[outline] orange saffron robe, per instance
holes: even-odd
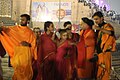
[[[0,33],[0,39],[2,44],[9,55],[11,59],[11,63],[14,69],[14,71],[13,80],[31,80],[33,75],[33,73],[31,69],[32,65],[32,59],[34,58],[36,61],[37,57],[36,42],[36,38],[34,34],[31,29],[26,26],[12,26],[14,27],[3,28],[2,35]],[[25,41],[31,44],[31,47],[20,46],[22,45],[20,43],[23,41]],[[22,57],[20,56],[18,60],[18,57],[21,53]],[[27,62],[30,61],[30,63]],[[30,55],[31,57],[28,56]],[[29,59],[24,59],[27,58]],[[22,75],[21,72],[23,73]],[[20,77],[20,73],[21,75]],[[23,63],[24,62],[26,63]]]
[[[98,54],[98,67],[97,78],[101,80],[111,80],[109,79],[110,75],[111,71],[110,73],[111,69],[111,51],[115,51],[116,49],[115,36],[113,35],[111,35],[103,33],[102,36],[101,41],[102,41],[100,46],[102,50],[102,53]],[[114,28],[109,24],[108,23],[106,24],[101,28],[111,31],[115,32],[114,31]],[[100,37],[100,35],[101,31],[100,30],[98,37]],[[106,50],[110,49],[109,50],[109,51]]]
[[[77,60],[78,68],[78,77],[81,78],[88,78],[88,79],[93,77],[94,72],[93,74],[94,68],[93,66],[95,65],[93,63],[89,62],[89,58],[90,60],[93,56],[95,49],[95,35],[93,30],[92,29],[88,29],[88,30],[83,31],[85,30],[81,30],[80,35],[80,41],[77,45],[78,53],[78,62]]]

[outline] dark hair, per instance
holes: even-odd
[[[26,14],[23,14],[19,17],[26,17],[26,19],[30,21],[30,15]]]
[[[66,29],[59,29],[58,33],[59,31],[60,35],[61,33],[65,33],[66,31]]]
[[[48,27],[51,26],[49,25],[54,23],[50,21],[46,21],[44,24],[44,31],[46,32]]]
[[[34,33],[36,29],[40,31],[40,28],[38,27],[34,27],[36,28],[33,28]]]
[[[93,20],[86,18],[88,17],[84,17],[83,16],[82,21],[89,25],[92,30],[92,27],[94,24]]]
[[[71,23],[72,22],[69,21],[65,22],[63,26],[66,27],[69,23],[71,26]]]
[[[103,13],[100,11],[96,12],[95,12],[92,17],[92,18],[96,16],[101,17],[99,18],[103,17]]]

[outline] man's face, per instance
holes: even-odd
[[[103,17],[99,18],[101,17],[95,16],[93,18],[95,23],[97,24],[101,24],[103,20]]]
[[[27,26],[28,21],[27,21],[26,17],[20,17],[20,25],[23,26]]]

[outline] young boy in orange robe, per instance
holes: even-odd
[[[97,66],[98,67],[97,74],[97,79],[102,80],[110,80],[109,76],[110,78],[111,64],[111,52],[116,50],[115,46],[116,46],[115,40],[114,29],[111,25],[111,24],[104,22],[104,18],[103,14],[99,11],[93,14],[95,15],[92,16],[94,20],[94,22],[98,25],[94,25],[93,28],[94,29],[96,30],[97,35],[97,39],[96,52],[98,53],[98,57]]]
[[[93,79],[94,71],[94,63],[90,62],[90,60],[93,56],[95,51],[95,35],[93,30],[92,29],[93,24],[94,26],[94,22],[91,20],[85,17],[83,18],[82,18],[80,23],[82,30],[80,32],[80,40],[77,45],[78,52],[77,63],[78,71],[77,69],[78,73],[78,78],[81,80],[89,80]]]

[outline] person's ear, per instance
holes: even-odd
[[[101,17],[101,21],[104,21],[104,17]]]
[[[49,30],[49,27],[47,27],[47,30]]]
[[[27,21],[27,24],[30,24],[30,21]]]

